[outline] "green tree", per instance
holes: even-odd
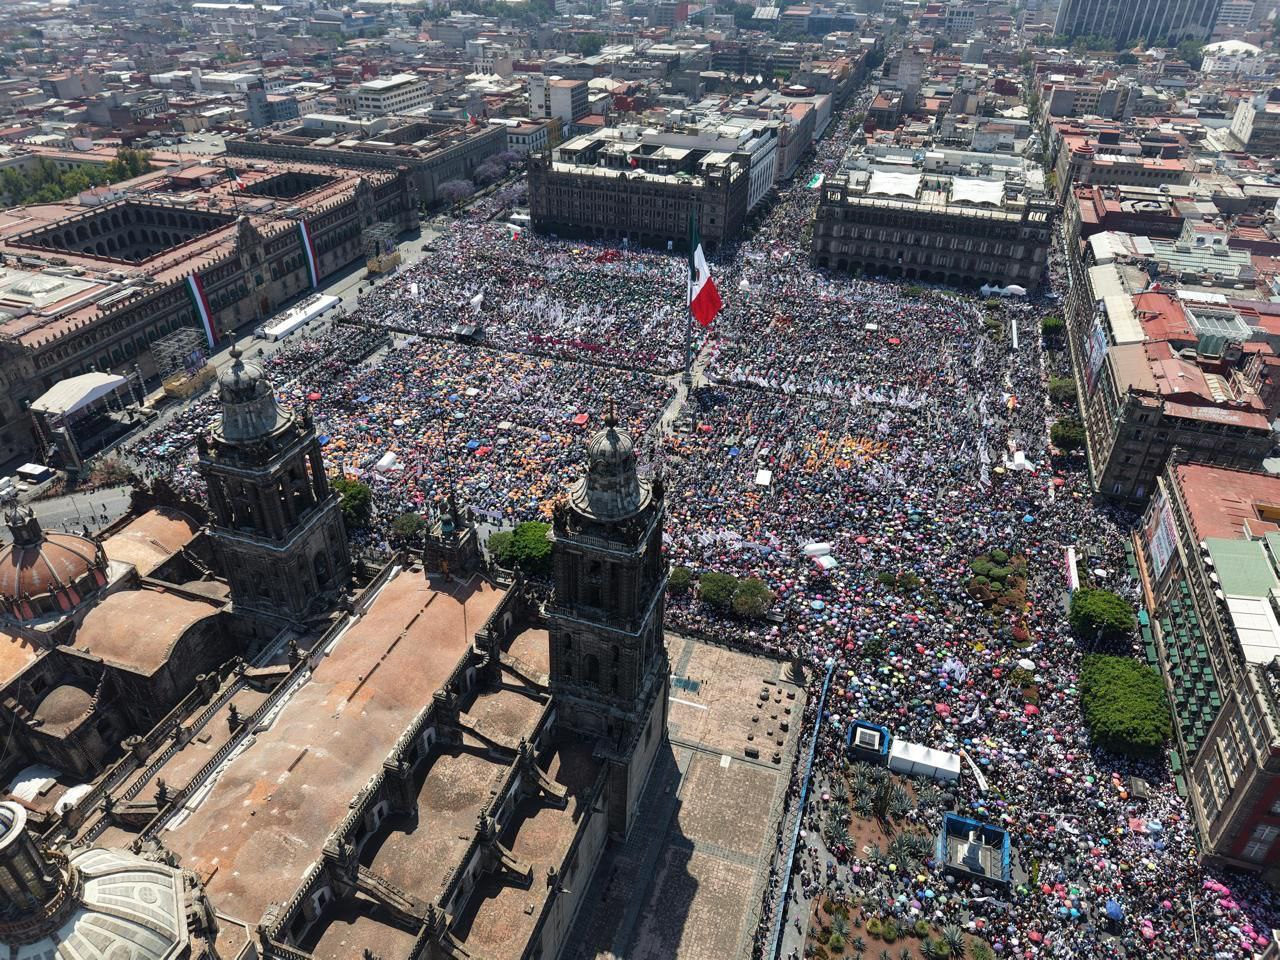
[[[1194,69],[1199,70],[1203,62],[1203,50],[1204,44],[1200,41],[1189,38],[1179,43],[1176,48],[1179,57]]]
[[[715,606],[726,609],[730,607],[738,584],[736,578],[731,575],[713,571],[702,574],[699,580],[699,595],[701,599]]]
[[[410,540],[416,537],[422,530],[425,525],[422,517],[417,512],[407,512],[397,517],[391,524],[391,531],[397,537],[403,540]]]
[[[763,581],[756,577],[750,577],[738,583],[732,597],[731,603],[734,613],[744,618],[757,619],[763,618],[773,604],[774,596]]]
[[[1172,727],[1172,717],[1163,681],[1155,670],[1129,657],[1089,653],[1083,660],[1079,688],[1082,713],[1094,744],[1113,753],[1140,758],[1157,756],[1164,744]]]
[[[508,552],[508,556],[512,565],[518,564],[526,573],[540,574],[549,572],[551,565],[551,543],[548,537],[551,525],[538,521],[528,521],[518,524],[513,533]]]
[[[694,579],[692,571],[688,566],[678,566],[673,568],[668,577],[668,587],[671,592],[677,594],[684,594],[688,592],[692,585]]]
[[[1079,420],[1072,417],[1059,419],[1052,425],[1050,433],[1051,439],[1055,447],[1064,452],[1072,452],[1083,448],[1086,441],[1085,429]]]
[[[342,513],[348,527],[356,528],[366,526],[372,517],[372,493],[368,485],[360,481],[340,476],[332,482],[331,486],[339,495]]]
[[[586,57],[598,55],[604,44],[604,39],[601,35],[594,33],[580,34],[576,40],[575,45],[579,54]]]
[[[1050,399],[1059,404],[1073,403],[1078,395],[1074,379],[1067,377],[1058,377],[1050,376],[1048,386],[1048,392]]]
[[[1042,335],[1047,339],[1051,340],[1061,336],[1065,329],[1065,322],[1061,316],[1055,314],[1051,314],[1046,316],[1042,319],[1041,326]]]
[[[1116,594],[1106,590],[1083,587],[1074,592],[1071,598],[1069,620],[1072,629],[1081,639],[1092,639],[1098,637],[1105,641],[1123,640],[1132,634],[1136,621],[1133,608],[1122,598]]]
[[[491,558],[501,565],[505,565],[510,550],[510,546],[513,535],[512,531],[496,531],[489,536],[487,543],[488,550]]]

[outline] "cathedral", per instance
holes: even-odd
[[[14,543],[0,554],[0,597],[10,673],[0,705],[13,755],[3,774],[29,763],[0,807],[0,938],[19,956],[355,958],[354,931],[366,957],[501,960],[562,956],[602,858],[632,834],[655,762],[667,743],[669,664],[664,640],[663,481],[639,477],[632,439],[610,414],[586,446],[584,475],[555,504],[552,532],[553,599],[539,602],[517,570],[510,584],[482,575],[476,529],[453,497],[431,524],[421,558],[394,557],[370,583],[354,582],[341,513],[310,418],[282,408],[262,371],[235,352],[218,385],[223,415],[199,442],[199,470],[208,487],[207,505],[145,504],[100,537],[48,533],[24,510],[10,512]]]

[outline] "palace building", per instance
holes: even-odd
[[[0,460],[31,453],[35,443],[26,406],[59,381],[87,372],[138,373],[147,379],[157,372],[150,348],[158,340],[186,326],[204,331],[190,277],[195,279],[216,338],[263,319],[363,255],[362,231],[382,221],[408,231],[418,224],[416,188],[403,168],[358,171],[329,165],[243,161],[237,167],[186,167],[157,171],[129,182],[119,200],[82,206],[78,201],[14,208],[0,216]]]

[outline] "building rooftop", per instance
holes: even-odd
[[[1280,477],[1201,464],[1188,463],[1175,465],[1174,474],[1198,541],[1213,538],[1237,539],[1243,536],[1261,536],[1267,533],[1280,531]]]
[[[132,564],[141,576],[147,576],[191,541],[199,530],[199,525],[190,517],[179,511],[166,508],[155,508],[135,517],[127,525],[104,540],[103,547],[109,559]]]
[[[74,646],[106,661],[134,672],[150,675],[165,664],[175,643],[196,623],[219,612],[220,605],[155,590],[133,590],[114,593],[106,597],[86,614],[75,636]]]
[[[383,587],[362,619],[340,636],[332,650],[318,663],[309,681],[298,689],[248,749],[229,760],[211,789],[167,827],[164,840],[188,868],[207,878],[207,891],[220,912],[254,925],[270,902],[295,889],[302,875],[347,812],[351,800],[377,770],[406,727],[450,676],[472,641],[471,633],[491,615],[505,592],[477,581],[437,591],[419,575],[404,571]],[[433,870],[438,866],[434,858],[417,863],[420,870]]]

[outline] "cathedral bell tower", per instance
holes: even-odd
[[[554,602],[548,609],[550,644],[550,682],[561,722],[580,735],[597,739],[596,757],[610,765],[609,812],[611,832],[625,836],[631,825],[639,797],[660,743],[666,740],[669,668],[662,634],[666,578],[661,554],[664,508],[662,479],[639,480],[631,436],[618,429],[611,405],[603,429],[588,442],[587,472],[556,505],[553,527],[553,561],[556,590]]]
[[[347,587],[350,561],[338,498],[329,486],[310,413],[295,414],[279,407],[274,390],[259,367],[245,362],[237,349],[232,348],[232,364],[218,379],[222,416],[210,435],[199,438],[199,470],[208,485],[211,538],[219,569],[229,578],[234,606],[291,620],[302,619],[322,595],[332,600]]]

